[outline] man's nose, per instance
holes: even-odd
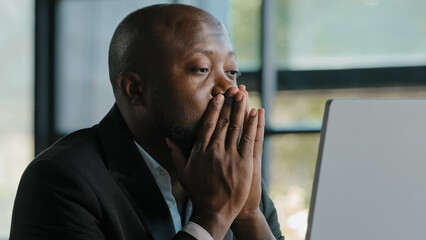
[[[236,87],[237,86],[236,81],[227,77],[225,73],[221,73],[215,76],[215,84],[212,90],[212,96],[215,96],[219,94],[225,94],[228,89],[232,87]]]

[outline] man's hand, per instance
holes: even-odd
[[[250,194],[253,183],[253,169],[260,167],[254,165],[253,156],[259,147],[255,145],[255,140],[258,135],[256,132],[259,127],[258,120],[258,113],[257,109],[252,109],[245,120],[248,97],[246,93],[235,88],[230,88],[225,97],[221,95],[216,96],[208,107],[200,127],[194,147],[188,160],[186,160],[179,148],[167,138],[166,140],[170,149],[180,183],[189,195],[193,204],[193,212],[191,220],[205,228],[215,239],[222,239],[234,220],[240,213],[244,205],[250,203],[244,212],[250,212],[254,203],[247,201],[249,194],[257,195],[257,190]]]
[[[261,180],[261,161],[263,149],[262,149],[264,137],[265,117],[264,109],[258,109],[258,120],[253,155],[253,173],[250,192],[247,200],[242,209],[234,221],[231,227],[237,239],[275,239],[270,229],[262,212],[260,211],[259,206],[262,193]],[[248,93],[243,85],[239,85],[239,90],[244,92],[248,100]],[[245,112],[247,117],[248,105]]]

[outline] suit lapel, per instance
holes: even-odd
[[[175,235],[173,222],[167,205],[156,183],[144,161],[134,144],[132,136],[123,119],[116,105],[114,106],[104,119],[99,123],[99,132],[101,141],[104,148],[106,163],[111,173],[120,185],[132,204],[137,214],[144,225],[149,231],[154,239],[171,239]]]

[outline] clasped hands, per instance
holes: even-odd
[[[263,109],[252,109],[248,112],[248,95],[244,85],[237,87],[231,87],[224,95],[219,94],[211,101],[200,124],[196,140],[189,159],[186,159],[176,144],[167,138],[166,141],[170,149],[176,172],[182,186],[188,194],[193,204],[193,213],[190,219],[204,228],[216,239],[222,239],[230,227],[238,238],[245,239],[269,239],[273,238],[265,219],[260,211],[259,206],[261,195],[261,159],[265,120]]]

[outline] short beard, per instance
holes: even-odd
[[[166,137],[172,140],[180,149],[186,158],[189,159],[191,152],[195,142],[195,133],[194,129],[198,129],[194,126],[184,126],[184,124],[179,124],[174,120],[167,117],[162,110],[160,102],[158,97],[159,95],[159,90],[157,86],[151,86],[151,92],[153,108],[153,112],[154,120],[156,125],[156,129],[159,131],[157,136],[162,139],[160,140],[164,141]]]
[[[163,135],[170,138],[173,142],[177,144],[186,158],[187,159],[189,159],[193,147],[195,142],[195,138],[191,131],[172,122],[165,119],[161,119],[161,121],[159,121],[159,125]]]

